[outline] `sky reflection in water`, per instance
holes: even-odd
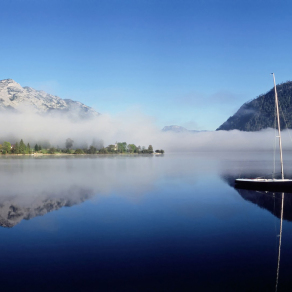
[[[0,223],[4,228],[0,228],[1,268],[1,282],[7,291],[101,291],[207,291],[274,291],[277,266],[280,202],[278,194],[233,189],[233,177],[250,173],[265,174],[272,172],[272,160],[267,153],[192,153],[186,154],[167,154],[163,157],[143,156],[118,156],[39,158],[4,158],[0,160],[1,193],[0,198]],[[290,276],[292,253],[289,248],[292,241],[291,200],[288,193],[285,197],[281,262],[278,291],[288,291],[291,286]],[[291,163],[292,155],[286,153],[284,166],[288,177],[292,172]]]

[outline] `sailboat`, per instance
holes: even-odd
[[[239,178],[235,179],[235,186],[239,188],[258,189],[269,190],[280,191],[285,190],[289,190],[289,188],[292,192],[292,179],[285,179],[284,176],[283,162],[282,147],[281,133],[280,124],[279,109],[277,91],[276,86],[275,77],[274,73],[272,73],[274,82],[275,100],[276,112],[277,116],[278,134],[277,138],[279,138],[280,159],[281,165],[281,178],[279,179],[274,178],[270,179],[264,178]]]

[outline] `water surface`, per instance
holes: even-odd
[[[0,278],[3,291],[275,291],[278,254],[281,202],[281,194],[241,190],[236,190],[233,186],[234,177],[241,176],[269,174],[273,171],[273,161],[270,153],[201,153],[167,154],[160,156],[86,156],[35,158],[31,157],[5,157],[0,159],[0,180],[1,184],[0,205],[0,245],[1,252]],[[292,286],[290,275],[292,268],[292,194],[285,194],[283,231],[278,291],[290,291]],[[292,177],[292,153],[284,153],[286,177]]]

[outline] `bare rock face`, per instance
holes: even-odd
[[[52,114],[63,113],[73,117],[85,118],[89,118],[94,117],[100,115],[94,109],[83,104],[79,102],[68,99],[61,99],[60,97],[49,94],[43,91],[37,90],[30,87],[23,87],[12,79],[6,79],[0,81],[0,110],[8,110],[16,112],[24,112],[27,108],[31,109],[35,112],[41,114]]]

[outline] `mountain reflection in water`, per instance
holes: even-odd
[[[105,196],[117,190],[122,195],[132,200],[138,200],[142,194],[153,187],[153,182],[157,176],[157,173],[148,171],[143,165],[155,157],[145,155],[138,157],[103,156],[99,156],[85,157],[63,157],[37,158],[24,156],[14,157],[2,157],[0,161],[0,182],[1,186],[0,203],[0,226],[10,228],[20,223],[23,219],[28,220],[37,216],[41,216],[64,207],[70,207],[81,203],[93,197]],[[129,162],[139,160],[139,164]],[[130,164],[131,169],[127,170]],[[170,168],[169,173],[173,171]]]
[[[222,179],[228,183],[228,185],[232,186],[244,200],[251,202],[262,208],[267,210],[275,216],[281,220],[282,198],[282,192],[273,192],[269,191],[257,190],[243,189],[235,187],[234,182],[236,177],[230,176],[223,176]],[[292,193],[285,192],[284,198],[283,213],[283,220],[292,221]]]
[[[277,193],[259,191],[255,191],[242,189],[236,189],[242,198],[255,204],[262,208],[266,209],[278,218],[281,219],[282,197],[282,193],[277,192]],[[283,214],[283,219],[288,221],[292,221],[292,193],[285,193],[284,199]]]
[[[57,210],[63,207],[69,207],[83,202],[93,196],[94,192],[89,189],[84,189],[80,187],[76,186],[77,187],[72,187],[66,191],[59,194],[51,194],[48,192],[44,192],[36,196],[31,197],[27,196],[24,199],[21,195],[17,195],[10,197],[4,197],[0,196],[0,226],[5,227],[13,227],[17,224],[23,219],[28,220],[37,216],[41,216],[47,213],[52,211]]]

